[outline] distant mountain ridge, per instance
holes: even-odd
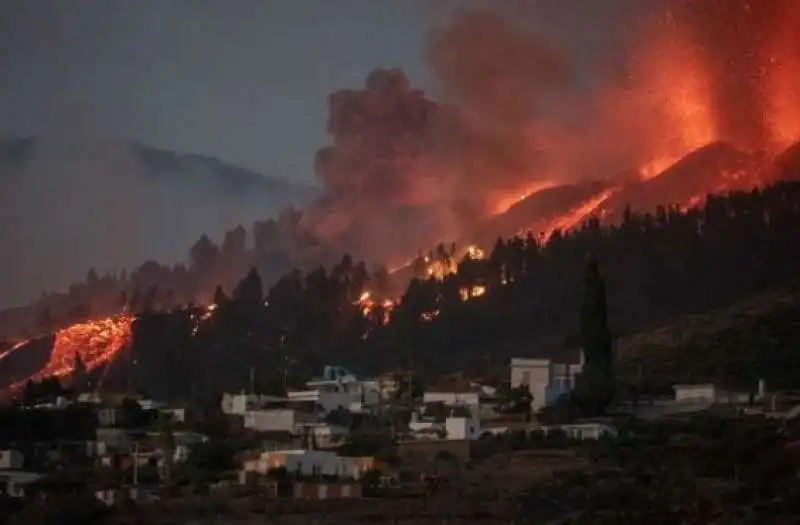
[[[239,224],[249,227],[254,221],[269,219],[290,206],[302,207],[316,197],[319,190],[313,186],[259,173],[212,157],[157,148],[130,140],[69,136],[56,138],[31,137],[0,140],[0,241],[15,249],[0,260],[0,308],[28,303],[43,290],[58,290],[84,275],[88,267],[97,266],[98,271],[132,268],[148,258],[167,263],[185,261],[187,248],[204,232],[215,239]],[[59,265],[51,264],[56,257]]]
[[[265,175],[210,156],[192,153],[187,153],[150,146],[137,141],[127,141],[138,160],[150,170],[148,174],[155,180],[183,175],[203,175],[210,179],[218,178],[220,183],[235,191],[267,190],[292,193],[304,201],[317,195],[319,189],[313,185],[293,182],[281,177]],[[0,139],[0,168],[21,168],[36,152],[36,148],[44,139],[37,137],[20,137],[22,138]]]

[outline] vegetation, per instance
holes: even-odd
[[[270,385],[299,382],[328,362],[343,362],[369,373],[414,366],[415,375],[437,373],[467,366],[482,370],[488,358],[502,360],[526,350],[536,350],[536,340],[561,340],[560,349],[579,345],[590,322],[577,316],[584,290],[578,278],[590,252],[601,262],[608,288],[608,317],[615,336],[640,331],[684,313],[708,311],[799,276],[800,248],[795,241],[800,217],[800,183],[782,183],[759,191],[709,197],[703,207],[686,211],[662,208],[653,216],[628,213],[620,226],[602,227],[594,219],[569,236],[557,233],[543,246],[532,236],[499,240],[485,260],[466,256],[457,264],[457,272],[441,278],[413,278],[388,319],[379,302],[387,293],[385,273],[371,273],[347,256],[329,270],[319,268],[308,273],[291,272],[265,291],[257,270],[252,270],[227,296],[221,287],[215,295],[217,308],[210,317],[203,308],[181,308],[166,312],[144,312],[134,326],[133,349],[138,365],[116,379],[144,387],[157,397],[198,396],[225,389],[238,389],[252,378],[258,391]],[[208,246],[195,254],[198,266],[209,265],[221,253],[230,253],[230,244],[220,252]],[[460,290],[479,285],[486,288],[486,294],[464,302]],[[432,255],[435,263],[453,259],[457,250],[441,246]],[[365,315],[358,298],[368,289],[378,304]],[[608,354],[608,333],[600,330],[596,346],[598,355]],[[423,274],[425,265],[421,258],[413,267]],[[723,263],[731,260],[741,261],[737,266]]]
[[[770,390],[795,389],[800,383],[800,355],[796,352],[800,341],[800,304],[773,305],[773,311],[747,316],[718,312],[711,316],[717,319],[728,317],[728,325],[712,331],[690,334],[679,342],[668,341],[647,344],[639,354],[628,356],[620,368],[622,379],[638,394],[657,394],[671,391],[671,386],[679,382],[696,382],[713,381],[730,388],[755,392],[759,379],[765,379]],[[794,286],[786,289],[792,295]]]
[[[592,523],[648,522],[669,524],[696,523],[790,523],[800,510],[796,503],[800,487],[797,476],[797,457],[789,446],[792,439],[778,423],[760,419],[723,419],[704,414],[694,418],[634,424],[623,427],[623,437],[584,445],[582,452],[593,459],[594,469],[563,474],[546,483],[535,486],[521,496],[521,524],[561,518],[565,524]]]

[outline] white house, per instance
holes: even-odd
[[[481,430],[479,422],[473,418],[455,417],[448,417],[445,421],[446,438],[450,440],[477,440],[481,434]]]
[[[263,408],[271,403],[278,403],[287,401],[284,397],[251,394],[247,394],[243,393],[233,394],[224,393],[221,402],[221,408],[224,414],[244,415],[246,411],[259,409]]]
[[[675,403],[684,404],[698,404],[702,403],[713,404],[744,404],[749,402],[752,396],[753,401],[761,401],[765,396],[765,384],[763,380],[758,382],[757,390],[752,392],[735,391],[723,389],[712,383],[696,384],[681,384],[673,385]]]
[[[512,358],[510,365],[510,387],[515,388],[525,385],[533,397],[531,405],[533,410],[538,410],[557,399],[562,395],[568,393],[574,388],[578,376],[583,370],[583,353],[580,352],[578,361],[574,363],[559,363],[547,358],[534,359],[524,358]]]
[[[9,497],[16,498],[22,498],[26,496],[26,489],[30,484],[43,478],[45,476],[37,473],[14,470],[8,471],[0,471],[0,486],[5,492]]]
[[[270,469],[279,468],[285,468],[288,472],[306,475],[326,475],[358,479],[365,473],[374,467],[374,458],[342,457],[333,452],[316,450],[299,450],[270,451],[262,452],[258,458],[247,460],[243,463],[242,471],[266,474]]]
[[[10,449],[5,450],[0,450],[0,470],[19,470],[23,468],[24,460],[24,454],[18,450]]]
[[[298,425],[315,421],[314,415],[301,412],[291,409],[266,409],[262,410],[249,410],[244,413],[244,427],[263,432],[278,431],[295,432]]]
[[[291,401],[309,401],[321,405],[326,412],[330,412],[340,407],[356,412],[360,411],[363,407],[377,405],[381,398],[380,388],[373,382],[354,381],[349,382],[337,381],[315,381],[307,383],[308,390],[287,392],[287,398]]]
[[[675,401],[680,403],[693,402],[714,402],[716,398],[716,389],[714,383],[707,383],[705,384],[690,384],[674,385],[673,388]]]
[[[561,431],[565,433],[567,437],[583,440],[596,440],[602,437],[616,437],[617,433],[616,429],[608,425],[601,423],[586,423],[566,424],[559,427]]]

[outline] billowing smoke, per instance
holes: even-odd
[[[375,70],[369,75],[363,88],[338,91],[330,95],[328,129],[334,143],[317,152],[316,169],[327,194],[306,213],[305,225],[324,239],[335,239],[351,252],[387,261],[399,253],[410,253],[440,239],[460,235],[463,226],[490,212],[498,197],[530,184],[537,179],[536,166],[541,156],[530,146],[526,128],[544,106],[567,84],[568,76],[564,62],[547,44],[492,12],[463,12],[453,23],[433,33],[429,48],[429,60],[442,82],[444,101],[438,104],[411,86],[407,77],[399,70]]]
[[[462,11],[430,37],[427,59],[442,88],[437,103],[413,88],[400,70],[374,70],[362,89],[337,91],[329,99],[331,145],[317,152],[317,171],[326,193],[306,214],[304,224],[324,239],[334,240],[355,253],[390,262],[439,240],[456,237],[479,217],[499,213],[522,196],[548,185],[598,178],[625,180],[654,177],[686,154],[721,139],[748,150],[784,148],[800,136],[800,11],[793,0],[748,1],[742,0],[659,0],[643,18],[632,17],[623,38],[616,38],[619,56],[593,71],[596,79],[590,91],[575,88],[574,57],[533,30],[544,2],[528,2],[515,19],[489,10]]]

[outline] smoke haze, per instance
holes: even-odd
[[[437,83],[434,94],[422,92],[401,69],[376,69],[359,85],[331,93],[327,101],[329,142],[312,159],[323,194],[304,210],[301,225],[323,240],[331,250],[394,265],[440,241],[467,236],[477,220],[503,212],[522,197],[550,185],[598,179],[627,180],[653,178],[684,155],[720,139],[743,149],[777,151],[800,137],[800,31],[800,11],[793,1],[695,0],[519,1],[504,3],[473,1],[474,10],[448,6],[430,10],[438,22],[425,43],[424,55]],[[30,279],[43,289],[61,288],[68,274],[75,277],[94,264],[100,269],[129,266],[151,256],[171,262],[183,258],[189,245],[204,231],[218,238],[225,229],[268,217],[295,197],[264,202],[209,197],[220,189],[211,183],[196,195],[197,180],[181,185],[138,182],[143,160],[126,146],[103,144],[103,152],[86,145],[37,151],[30,178],[3,182],[1,238],[12,240],[8,288],[14,298],[23,296],[16,282]],[[88,209],[100,219],[82,224],[77,218]],[[94,160],[74,159],[75,152],[83,151]],[[577,42],[597,49],[576,51]],[[64,240],[81,239],[80,250]],[[210,168],[193,166],[193,172],[207,173]]]
[[[89,127],[76,127],[69,133],[53,129],[45,138],[33,140],[33,145],[19,161],[0,169],[0,235],[5,247],[0,274],[1,306],[25,304],[41,292],[63,290],[72,282],[83,279],[90,267],[100,272],[129,270],[146,260],[157,260],[169,264],[186,260],[189,247],[205,232],[218,239],[228,229],[275,215],[286,206],[305,204],[316,192],[312,189],[244,171],[203,157],[183,156],[134,144],[129,141],[111,138]]]
[[[720,139],[744,149],[778,151],[800,137],[798,101],[800,34],[800,14],[791,0],[768,2],[678,0],[647,3],[651,9],[632,12],[604,30],[617,32],[614,58],[600,60],[593,71],[595,82],[586,83],[578,60],[565,45],[560,47],[541,30],[557,12],[560,27],[583,27],[594,35],[603,28],[590,28],[582,10],[556,9],[553,2],[510,3],[501,9],[474,9],[451,12],[429,38],[426,58],[439,83],[437,102],[415,89],[401,71],[374,70],[362,89],[335,92],[329,100],[329,127],[333,143],[317,152],[317,172],[327,194],[306,213],[305,224],[323,238],[341,240],[352,251],[392,261],[439,240],[457,238],[480,217],[502,212],[524,195],[553,184],[603,178],[626,180],[654,177],[686,154]]]

